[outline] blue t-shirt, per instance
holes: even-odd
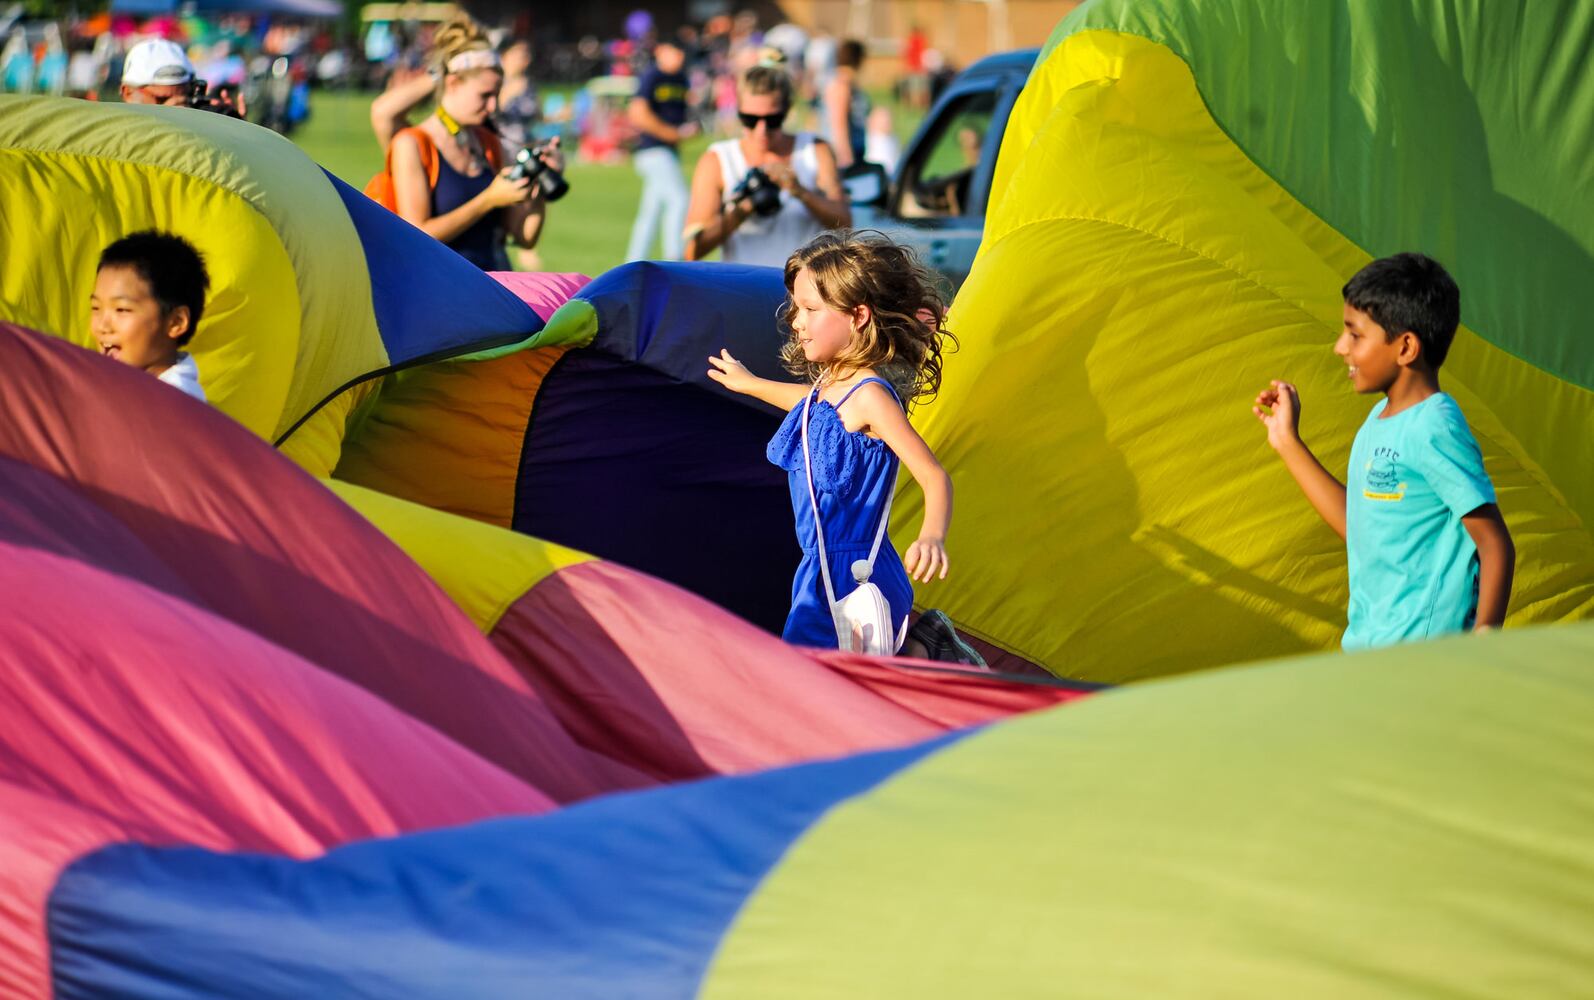
[[[641,77],[636,95],[646,101],[650,109],[660,120],[672,126],[680,126],[686,121],[688,109],[687,101],[689,89],[688,79],[682,74],[667,74],[652,68]],[[667,143],[645,132],[640,132],[637,144],[638,151],[658,147],[674,148],[673,144]]]
[[[1479,562],[1477,549],[1460,520],[1483,505],[1495,503],[1495,495],[1483,465],[1480,449],[1454,399],[1438,393],[1387,419],[1380,419],[1389,400],[1379,401],[1359,431],[1351,451],[1347,480],[1347,545],[1350,593],[1347,628],[1341,643],[1346,650],[1385,645],[1470,629],[1477,610]]]

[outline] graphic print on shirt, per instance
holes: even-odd
[[[673,102],[683,102],[687,100],[688,94],[687,87],[680,83],[676,83],[666,80],[662,80],[652,89],[652,103],[661,104]]]
[[[1395,449],[1385,446],[1376,448],[1364,467],[1364,498],[1377,501],[1398,502],[1405,498],[1407,483],[1402,479],[1399,464],[1399,452]]]

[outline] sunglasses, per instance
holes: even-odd
[[[738,118],[742,126],[749,130],[755,130],[760,122],[765,123],[767,129],[772,131],[780,128],[788,114],[789,109],[783,109],[778,112],[766,115],[754,115],[738,111]]]

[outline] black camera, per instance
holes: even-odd
[[[781,191],[778,185],[763,171],[757,166],[749,169],[741,182],[731,193],[732,203],[737,202],[746,197],[751,201],[754,213],[762,218],[776,215],[781,210]]]
[[[552,149],[551,142],[533,147],[523,147],[516,156],[516,165],[510,173],[510,178],[514,180],[529,177],[538,185],[544,199],[550,202],[560,200],[569,190],[569,185],[560,172],[543,161],[540,157]]]
[[[190,81],[187,99],[187,106],[210,111],[239,119],[243,117],[236,108],[236,88],[229,85],[218,86],[215,94],[211,94],[206,80],[196,78]]]

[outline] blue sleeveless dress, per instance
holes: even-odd
[[[867,559],[898,472],[899,460],[883,441],[846,429],[838,411],[857,389],[870,382],[880,382],[896,399],[896,393],[884,379],[870,377],[853,386],[836,405],[815,399],[810,409],[809,439],[813,462],[814,479],[833,587],[839,600],[857,588],[850,568],[855,560]],[[800,401],[789,413],[767,447],[767,459],[787,472],[798,540],[804,555],[794,578],[791,610],[782,633],[785,640],[796,645],[835,649],[839,642],[820,575],[818,547],[804,459],[801,428],[804,406]],[[881,590],[891,608],[894,625],[899,630],[912,605],[912,585],[889,537],[883,540],[870,578]]]

